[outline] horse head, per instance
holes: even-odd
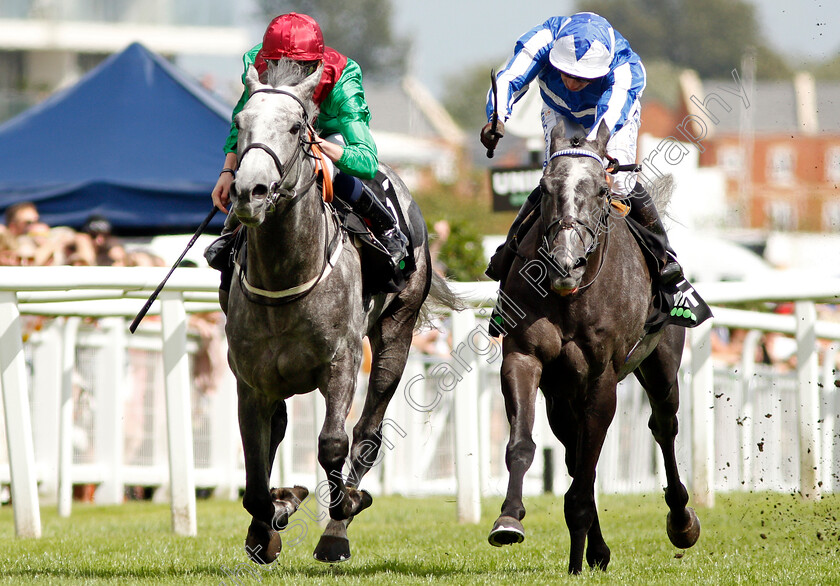
[[[566,138],[565,124],[561,121],[551,132],[551,153],[540,183],[542,193],[541,208],[544,230],[541,255],[547,262],[547,271],[552,290],[564,296],[577,292],[586,270],[589,256],[596,248],[606,217],[610,189],[606,179],[603,161],[610,132],[602,121],[595,140],[588,140],[582,137]]]
[[[262,83],[255,68],[251,65],[246,74],[246,85],[249,97],[245,105],[234,121],[238,131],[238,164],[235,181],[231,188],[232,210],[245,226],[257,226],[263,222],[267,213],[284,201],[292,200],[304,190],[300,189],[302,178],[300,167],[306,156],[309,122],[317,110],[312,97],[321,78],[322,66],[308,76],[292,61],[285,59],[269,63],[267,74],[268,83]]]

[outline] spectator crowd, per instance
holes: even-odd
[[[90,215],[80,232],[68,227],[51,227],[41,221],[36,205],[31,202],[19,202],[8,207],[5,212],[5,225],[0,227],[0,266],[57,266],[62,265],[85,266],[164,266],[164,262],[157,256],[141,250],[127,252],[118,238],[112,234],[112,227],[108,219],[100,215]]]

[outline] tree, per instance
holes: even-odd
[[[259,5],[267,23],[277,15],[292,12],[304,13],[313,17],[320,24],[327,45],[350,57],[360,65],[366,78],[385,80],[402,76],[405,70],[410,41],[396,37],[391,29],[392,9],[390,0],[345,0],[341,2],[331,2],[327,0],[259,0]]]
[[[478,131],[486,122],[485,106],[487,94],[490,87],[490,72],[492,67],[497,67],[498,63],[490,62],[485,65],[478,65],[466,67],[460,73],[447,75],[443,99],[443,105],[456,122],[463,128],[469,131],[473,130],[477,137]]]
[[[695,69],[701,77],[728,77],[733,69],[740,67],[742,57],[749,48],[754,48],[759,58],[757,76],[762,77],[784,77],[791,73],[781,58],[764,43],[761,37],[755,6],[744,0],[707,0],[703,2],[692,0],[579,0],[577,6],[579,10],[595,12],[605,17],[630,42],[633,49],[644,60],[666,60],[679,67]]]

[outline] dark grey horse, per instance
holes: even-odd
[[[612,213],[603,162],[609,133],[603,124],[593,142],[578,138],[567,141],[562,123],[551,132],[551,157],[542,177],[541,223],[537,221],[523,240],[501,296],[507,334],[503,341],[502,388],[511,432],[505,455],[510,481],[500,515],[488,539],[496,547],[524,540],[522,491],[523,477],[532,463],[536,447],[532,438],[537,388],[545,395],[550,428],[565,447],[567,468],[573,480],[564,500],[565,519],[571,536],[569,573],[580,573],[585,552],[589,566],[606,569],[611,555],[601,533],[594,495],[596,467],[608,427],[616,410],[616,384],[632,372],[646,390],[653,412],[648,424],[663,454],[667,481],[665,499],[668,506],[667,532],[673,544],[683,549],[692,546],[699,537],[700,524],[693,510],[687,507],[688,493],[680,481],[674,449],[679,398],[678,375],[684,340],[684,329],[671,325],[647,336],[644,327],[653,300],[650,273],[640,250],[625,222]]]
[[[316,559],[333,563],[351,557],[345,529],[353,517],[372,503],[370,495],[357,486],[375,461],[382,442],[380,428],[388,405],[403,373],[414,329],[427,295],[450,307],[458,304],[445,282],[432,271],[423,216],[400,179],[386,165],[379,166],[394,186],[409,227],[416,267],[402,292],[376,295],[366,304],[363,297],[360,255],[353,242],[340,227],[317,187],[307,123],[318,113],[311,98],[321,76],[321,68],[307,78],[283,61],[268,66],[268,84],[261,83],[253,67],[246,76],[250,98],[236,120],[239,130],[239,166],[231,193],[232,209],[247,231],[245,258],[240,254],[229,295],[226,331],[229,347],[228,361],[237,381],[239,422],[245,457],[246,487],[242,505],[253,516],[245,545],[252,561],[271,564],[282,548],[280,532],[309,491],[302,487],[270,489],[269,476],[275,452],[287,429],[286,398],[319,389],[326,402],[326,413],[318,442],[318,460],[328,478],[330,521],[315,552]],[[344,427],[353,399],[366,335],[370,338],[373,357],[367,395],[361,417],[354,428],[352,448]],[[349,454],[351,462],[347,477],[342,472]]]

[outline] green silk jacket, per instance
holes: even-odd
[[[355,61],[347,58],[346,65],[331,91],[324,98],[320,105],[320,112],[313,124],[321,136],[340,134],[345,142],[343,153],[335,165],[342,171],[359,178],[368,179],[375,177],[378,166],[378,156],[376,146],[369,127],[370,113],[364,94],[361,69]],[[238,130],[232,121],[230,133],[223,150],[227,153],[235,153],[237,149]],[[262,45],[259,44],[245,54],[243,58],[245,72],[254,62]],[[249,96],[247,86],[233,110],[232,119],[242,110]],[[245,84],[245,73],[241,77]]]

